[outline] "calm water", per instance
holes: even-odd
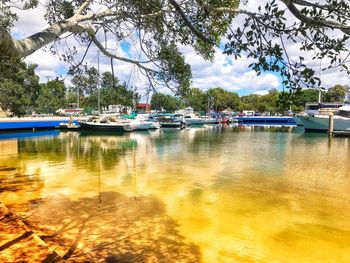
[[[55,250],[73,261],[130,262],[350,262],[350,148],[350,138],[334,138],[330,141],[325,134],[307,134],[290,127],[235,127],[221,128],[213,126],[187,129],[180,132],[166,130],[119,135],[66,132],[48,132],[13,135],[0,134],[0,201],[25,218],[27,224]]]

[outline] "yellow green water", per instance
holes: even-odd
[[[0,200],[16,213],[24,218],[26,223],[52,247],[72,261],[131,262],[350,262],[350,148],[350,138],[334,138],[330,140],[324,134],[305,134],[292,128],[237,127],[225,128],[207,127],[186,129],[180,132],[162,131],[116,135],[87,134],[72,132],[58,133],[48,132],[47,136],[0,139]]]

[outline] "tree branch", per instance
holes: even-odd
[[[174,0],[169,0],[169,1],[171,4],[180,15],[184,21],[184,22],[189,29],[200,39],[205,42],[211,45],[215,45],[215,43],[211,40],[205,36],[196,28],[193,25],[189,19],[186,15],[181,8],[181,6]]]
[[[350,36],[350,26],[334,21],[326,20],[315,20],[308,17],[301,13],[299,9],[294,5],[293,0],[281,0],[286,6],[291,13],[299,20],[302,22],[311,26],[319,27],[323,27],[342,30],[341,31],[346,34]],[[301,1],[304,2],[305,4],[305,1]]]
[[[86,0],[79,8],[75,14],[74,16],[77,17],[81,15],[83,11],[85,11],[87,7],[88,7],[91,2],[91,0]]]
[[[91,34],[90,36],[95,45],[99,48],[99,50],[107,56],[115,59],[129,63],[136,65],[140,68],[144,70],[149,72],[158,73],[158,72],[152,69],[148,68],[143,65],[138,61],[123,57],[118,56],[113,54],[103,47],[103,46],[98,40],[95,35],[96,34]]]

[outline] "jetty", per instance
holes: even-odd
[[[293,117],[287,116],[239,116],[234,118],[236,120],[240,123],[247,124],[271,124],[290,125],[297,125]]]
[[[15,117],[11,118],[0,118],[0,131],[13,130],[23,130],[44,129],[53,129],[58,126],[59,126],[60,123],[67,123],[70,121],[70,117],[63,117],[54,116],[50,117],[25,117],[19,118]]]

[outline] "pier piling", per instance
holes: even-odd
[[[329,131],[329,136],[333,136],[334,126],[334,115],[331,111],[329,114],[329,128],[328,133]]]

